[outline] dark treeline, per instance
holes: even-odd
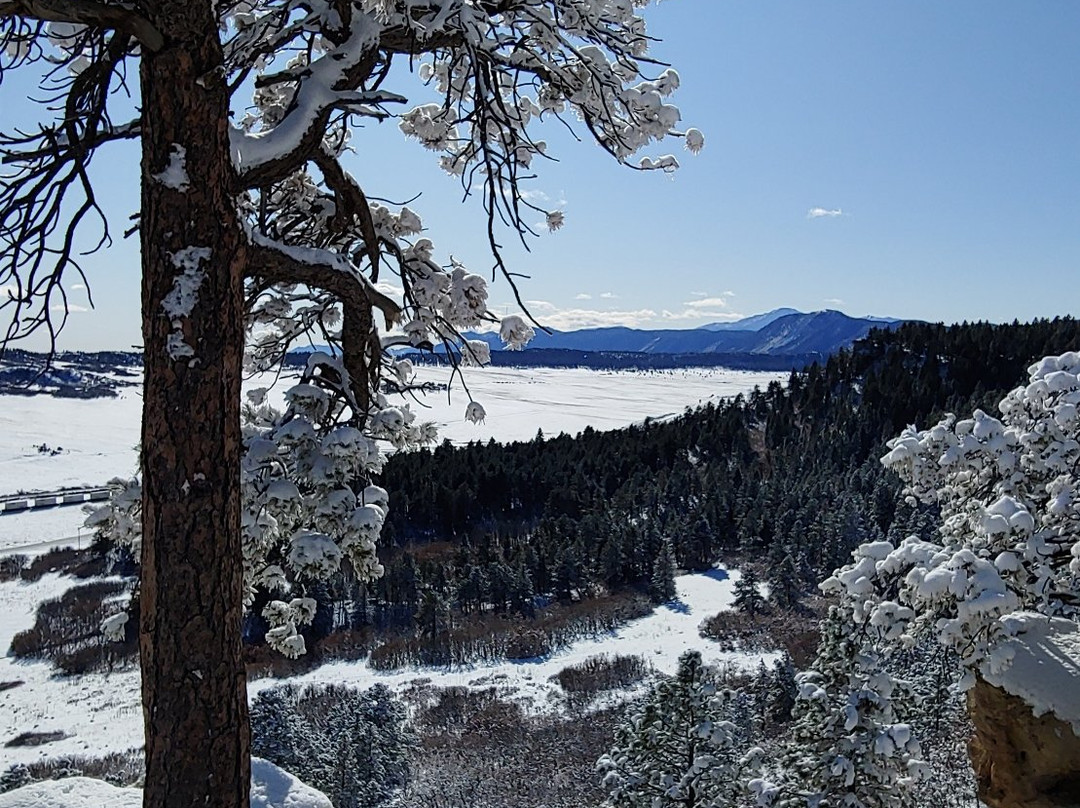
[[[782,371],[804,368],[823,358],[822,353],[805,353],[780,355],[730,352],[720,353],[684,353],[678,354],[623,351],[587,351],[572,349],[530,348],[522,351],[490,351],[491,365],[507,367],[578,367],[615,370],[657,370],[693,367],[721,367],[733,369]],[[444,351],[430,352],[409,352],[402,355],[415,362],[427,364],[450,364]]]
[[[875,330],[853,347],[791,376],[789,381],[667,420],[601,433],[587,428],[579,437],[560,436],[510,444],[442,445],[434,449],[396,455],[387,464],[380,483],[391,492],[391,510],[384,538],[386,575],[368,588],[353,623],[392,625],[411,621],[430,632],[454,615],[489,612],[530,614],[542,594],[566,601],[628,586],[658,592],[671,574],[671,553],[680,569],[703,569],[722,556],[736,554],[761,562],[778,602],[792,601],[846,560],[851,550],[862,541],[931,531],[935,515],[903,503],[897,478],[878,464],[886,442],[909,423],[925,426],[945,411],[992,410],[1004,392],[1024,380],[1026,368],[1035,358],[1080,347],[1080,324],[1069,317],[1024,324],[943,326],[913,322],[891,331]]]

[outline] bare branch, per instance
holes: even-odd
[[[86,283],[78,257],[80,249],[91,253],[111,243],[107,220],[95,197],[87,171],[97,148],[106,142],[138,136],[138,126],[131,123],[115,128],[109,120],[107,105],[111,86],[134,45],[130,35],[86,28],[79,45],[92,55],[84,69],[75,75],[56,81],[59,121],[32,134],[0,135],[0,161],[15,168],[0,185],[0,286],[6,291],[0,298],[0,310],[10,317],[7,329],[0,337],[0,346],[44,329],[52,346],[67,316],[67,303],[62,284],[64,272],[71,269]],[[97,234],[89,246],[76,238],[87,221],[98,223]]]
[[[88,0],[0,0],[0,17],[21,17],[50,22],[65,22],[118,31],[133,37],[149,50],[155,52],[164,46],[164,37],[153,24],[128,4],[99,2]]]

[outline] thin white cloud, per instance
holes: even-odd
[[[691,327],[702,322],[733,321],[743,319],[746,315],[741,313],[702,306],[687,305],[683,310],[656,310],[647,308],[637,309],[601,310],[585,308],[562,308],[546,300],[525,300],[528,310],[542,325],[561,331],[567,331],[590,328],[619,326],[633,328],[678,327]]]
[[[722,293],[723,297],[727,298],[736,296],[736,293],[732,291],[726,291]]]
[[[600,294],[599,297],[602,299],[618,299],[619,295],[609,291]]]
[[[575,300],[588,300],[592,299],[592,295],[587,293],[580,293],[575,296]]]
[[[844,300],[837,298],[824,298],[822,302],[826,304],[837,305],[844,305]]]
[[[712,310],[704,309],[700,308],[689,308],[679,312],[664,310],[661,315],[664,320],[699,320],[706,319],[712,321],[734,321],[743,319],[745,315],[736,312]]]
[[[702,299],[683,302],[685,306],[696,309],[702,309],[725,308],[729,305],[724,297],[707,297]]]
[[[71,286],[70,289],[74,291],[75,290],[86,290],[86,284],[78,283]]]
[[[843,216],[843,212],[841,208],[830,209],[819,207],[814,207],[808,210],[807,219],[832,218]]]
[[[89,308],[75,304],[67,304],[67,306],[60,304],[55,304],[49,307],[52,312],[63,312],[66,310],[68,314],[79,313],[86,312],[90,310]]]
[[[704,291],[690,291],[691,296],[696,297],[708,297],[709,293]]]
[[[398,298],[402,297],[404,293],[404,289],[402,287],[383,281],[381,281],[375,285],[375,289],[383,294],[394,298]]]
[[[542,325],[563,331],[587,328],[619,326],[632,327],[642,327],[657,319],[657,313],[650,309],[614,311],[603,311],[580,308],[572,308],[562,309],[547,301],[537,300],[525,301],[531,313]]]
[[[528,202],[547,202],[551,200],[548,194],[541,190],[535,189],[527,189],[520,191],[521,198]]]

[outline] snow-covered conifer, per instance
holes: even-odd
[[[754,783],[759,805],[777,808],[813,808],[820,805],[841,808],[902,808],[915,805],[909,788],[923,772],[919,746],[911,726],[899,718],[895,703],[903,701],[908,685],[890,674],[879,646],[880,637],[873,626],[855,624],[843,608],[833,606],[822,626],[818,654],[810,669],[796,676],[795,724],[772,775]]]
[[[632,710],[616,731],[615,746],[596,764],[610,793],[606,804],[615,808],[725,808],[739,803],[746,793],[745,783],[757,757],[753,750],[741,749],[738,727],[729,719],[735,697],[734,691],[717,687],[703,666],[700,652],[690,651],[681,656],[675,677],[659,682],[642,707]]]
[[[734,605],[738,610],[748,614],[755,615],[765,610],[766,602],[759,589],[759,580],[756,572],[750,567],[746,567],[741,571],[741,575],[734,585]]]

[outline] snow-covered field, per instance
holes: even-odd
[[[589,425],[598,430],[619,428],[646,418],[664,418],[703,403],[786,379],[786,373],[737,371],[718,368],[642,372],[555,368],[474,368],[463,371],[468,391],[488,412],[484,423],[476,424],[463,420],[468,396],[458,381],[447,396],[446,392],[428,394],[410,403],[420,420],[436,422],[443,437],[455,442],[529,440],[541,429],[545,435],[576,434]],[[114,477],[136,474],[142,400],[137,386],[122,389],[118,398],[76,399],[41,396],[0,396],[0,494],[86,485],[101,485]],[[0,554],[59,539],[78,540],[82,518],[80,507],[68,507],[0,515]],[[417,382],[447,383],[450,374],[446,368],[417,367]],[[281,397],[287,384],[280,383],[274,393]]]
[[[600,653],[642,655],[658,672],[673,673],[681,653],[696,647],[707,662],[748,669],[755,669],[760,659],[771,665],[777,655],[722,652],[716,644],[699,636],[697,627],[706,618],[732,605],[738,571],[715,570],[709,573],[677,577],[678,600],[601,638],[578,641],[562,652],[537,660],[485,664],[456,668],[414,668],[391,672],[372,671],[364,662],[332,663],[288,681],[295,683],[332,682],[365,687],[380,681],[398,692],[417,684],[495,688],[506,698],[521,702],[529,711],[540,712],[557,708],[560,687],[549,679],[562,669]],[[18,662],[9,656],[0,659],[0,682],[22,681],[23,685],[0,691],[0,769],[14,763],[72,754],[101,755],[140,746],[142,729],[138,671],[68,677],[55,676],[49,664]],[[77,581],[49,574],[37,583],[7,582],[0,585],[0,647],[7,649],[15,633],[32,625],[36,603],[57,596]],[[1,748],[11,738],[28,731],[42,732],[63,731],[68,737],[41,747]],[[251,694],[280,683],[272,678],[251,682]]]
[[[142,400],[138,387],[123,388],[118,397],[90,399],[59,398],[46,395],[26,396],[0,395],[0,494],[88,485],[100,485],[117,476],[133,475],[138,468],[136,446],[140,438]],[[36,448],[43,445],[48,449],[43,452]]]
[[[649,418],[659,419],[679,414],[686,408],[751,391],[755,386],[765,387],[772,381],[786,382],[788,373],[728,370],[721,368],[698,368],[656,371],[602,371],[579,368],[499,368],[465,369],[465,381],[473,398],[482,404],[488,413],[483,424],[466,423],[463,416],[468,398],[459,385],[453,389],[448,403],[446,394],[432,394],[421,400],[424,406],[412,405],[419,419],[433,421],[439,426],[440,434],[455,443],[494,438],[499,442],[532,439],[540,428],[547,437],[565,433],[575,435],[589,425],[598,430],[616,429]],[[418,367],[417,376],[420,381],[446,382],[447,370],[434,367]]]

